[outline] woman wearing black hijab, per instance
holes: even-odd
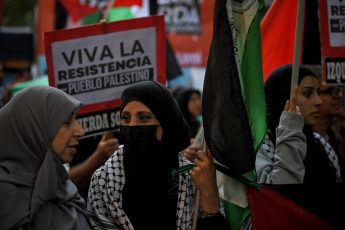
[[[265,95],[267,106],[267,123],[269,131],[258,152],[256,159],[256,168],[259,183],[276,184],[309,184],[334,183],[341,180],[336,169],[336,164],[333,162],[318,138],[319,134],[313,133],[312,128],[317,122],[320,115],[319,108],[322,103],[318,95],[319,87],[318,79],[312,71],[301,65],[299,67],[298,87],[295,87],[290,101],[290,95],[292,68],[291,63],[278,68],[271,73],[265,82]]]
[[[100,229],[192,229],[192,210],[195,205],[193,199],[195,192],[195,187],[192,183],[191,176],[200,190],[201,201],[206,209],[201,221],[200,227],[215,223],[223,227],[217,229],[227,229],[227,223],[224,217],[219,213],[219,203],[218,190],[216,184],[215,171],[211,155],[200,155],[195,162],[196,166],[189,175],[179,175],[178,180],[171,180],[171,171],[189,163],[179,152],[189,145],[188,125],[184,119],[177,103],[168,89],[162,84],[152,81],[143,81],[132,85],[123,92],[121,100],[121,117],[120,140],[122,144],[102,167],[95,171],[92,177],[88,198],[88,211],[92,218]],[[202,194],[210,194],[208,197]]]
[[[101,229],[116,225],[122,229],[161,229],[163,225],[165,229],[188,228],[191,224],[191,210],[189,205],[194,195],[194,187],[189,176],[185,177],[180,176],[178,182],[170,180],[172,170],[187,164],[187,160],[178,153],[189,145],[188,125],[185,121],[177,104],[170,92],[166,87],[159,83],[151,81],[145,81],[131,85],[123,92],[121,100],[121,114],[120,143],[122,144],[106,163],[94,173],[91,182],[88,199],[88,210]]]
[[[173,94],[178,103],[182,113],[189,126],[189,130],[190,138],[195,138],[200,128],[201,124],[201,123],[198,119],[198,117],[201,113],[201,107],[200,103],[201,97],[200,91],[191,87],[184,87],[180,86],[182,87],[177,88]]]
[[[201,148],[203,136],[203,132],[200,136],[200,129],[202,129],[202,123],[198,120],[201,113],[200,97],[201,97],[200,91],[191,87],[177,86],[171,89],[172,94],[176,100],[186,121],[187,121],[189,129],[189,135],[191,140],[191,144],[185,149],[180,152],[190,161],[193,162],[196,158],[196,154]]]

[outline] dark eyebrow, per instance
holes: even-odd
[[[140,111],[136,114],[141,115],[146,114],[150,115],[154,115],[152,112],[148,111]]]
[[[308,89],[312,90],[315,89],[319,89],[311,86],[306,86],[301,89]]]
[[[148,111],[140,111],[136,113],[139,115],[145,114],[149,114],[152,115],[150,114],[154,115],[152,112]],[[124,114],[130,114],[130,112],[126,111],[122,111],[121,115]]]

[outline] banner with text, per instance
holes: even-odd
[[[64,91],[83,103],[83,107],[79,113],[78,120],[85,131],[85,136],[117,129],[120,124],[119,114],[120,100],[123,91],[131,84],[142,81],[153,80],[166,84],[165,73],[165,25],[163,16],[153,16],[147,17],[99,24],[71,29],[60,30],[44,33],[49,84]]]
[[[199,1],[198,6],[200,14],[201,30],[200,34],[167,33],[167,35],[173,49],[175,53],[178,63],[182,67],[206,67],[209,53],[210,45],[212,40],[213,28],[213,15],[215,0],[209,0],[205,1]]]
[[[337,0],[319,0],[319,5],[321,45],[322,62],[323,76],[323,82],[326,84],[345,84],[345,6],[344,2]]]
[[[157,12],[158,15],[164,15],[165,17],[166,31],[169,33],[192,34],[201,34],[201,27],[199,9],[198,0],[178,0],[180,1],[172,0],[157,0],[158,7]]]

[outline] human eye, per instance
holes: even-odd
[[[66,125],[70,125],[71,124],[74,117],[74,114],[72,114],[67,118],[69,119],[65,120],[64,124]]]
[[[152,116],[144,114],[139,116],[140,121],[142,121],[146,122],[151,120],[152,118]]]
[[[332,88],[331,93],[332,96],[337,96],[340,91],[340,88]]]
[[[305,97],[310,98],[312,94],[312,92],[310,91],[306,91],[302,93]]]
[[[155,118],[155,117],[152,113],[148,112],[141,112],[138,114],[138,118],[141,123],[147,123],[152,122]]]
[[[131,119],[130,115],[128,114],[122,114],[121,116],[121,120],[122,124],[129,123]]]

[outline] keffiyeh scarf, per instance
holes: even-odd
[[[341,182],[341,176],[340,167],[338,162],[338,158],[335,152],[328,142],[320,135],[319,134],[314,132],[313,134],[315,139],[319,141],[322,145],[323,146],[329,160],[332,166],[335,168],[336,172],[336,180],[337,182]]]
[[[264,139],[263,140],[261,147],[263,149],[264,149],[267,154],[267,156],[271,159],[272,163],[274,163],[275,147],[272,141],[270,140],[268,135],[266,134]]]
[[[99,229],[121,229],[130,230],[134,229],[129,219],[122,209],[122,192],[125,182],[125,174],[123,162],[123,145],[110,157],[106,163],[93,174],[89,190],[87,206],[89,214]],[[178,183],[178,198],[176,216],[176,225],[178,230],[191,229],[192,225],[193,205],[193,199],[195,192],[195,188],[189,175],[185,176],[179,174]],[[179,167],[183,166],[189,163],[184,157],[179,154]],[[152,214],[152,218],[154,218],[154,214]],[[139,191],[137,196],[140,196]]]

